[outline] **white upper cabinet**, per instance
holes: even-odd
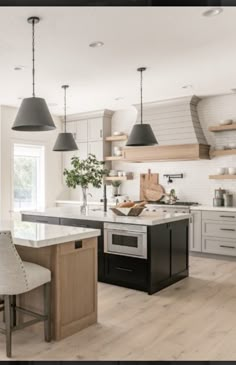
[[[78,150],[78,155],[80,158],[81,159],[86,159],[88,156],[88,143],[86,142],[79,142],[77,143],[78,147],[79,151]]]
[[[103,161],[104,159],[104,155],[103,150],[104,152],[103,145],[103,141],[91,141],[93,142],[88,142],[88,154],[90,153],[96,156],[96,157],[99,161]]]
[[[88,141],[96,141],[103,140],[103,118],[91,118],[93,119],[88,119]]]
[[[88,138],[88,121],[86,120],[78,120],[76,123],[75,121],[77,129],[76,134],[76,141],[81,142],[87,142]]]

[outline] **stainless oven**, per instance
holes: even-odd
[[[147,257],[147,226],[141,225],[122,224],[114,223],[104,223],[104,252],[108,253],[113,254],[136,257],[146,259]]]

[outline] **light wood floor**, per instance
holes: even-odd
[[[195,257],[190,257],[190,277],[154,295],[150,296],[142,292],[99,283],[99,323],[88,328],[62,341],[48,344],[43,341],[43,334],[37,335],[31,333],[27,330],[23,330],[13,335],[13,349],[14,359],[23,360],[236,360],[236,261],[229,261]],[[5,344],[4,336],[0,335],[0,359],[5,360]]]

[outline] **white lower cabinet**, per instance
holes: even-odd
[[[190,251],[201,252],[202,250],[202,212],[200,211],[191,211],[192,217],[190,218],[189,231],[189,247]]]
[[[202,214],[202,252],[207,253],[218,254],[223,255],[236,256],[236,227],[235,222],[236,218],[236,214],[234,213],[218,211],[204,211]]]
[[[230,240],[213,237],[204,237],[203,235],[202,246],[202,251],[206,253],[210,253],[224,255],[236,256],[236,241],[234,240]]]

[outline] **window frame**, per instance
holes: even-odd
[[[39,140],[32,141],[21,139],[13,139],[15,140],[11,140],[11,210],[12,214],[21,212],[25,208],[15,209],[14,206],[14,149],[15,145],[18,145],[27,147],[31,147],[33,148],[34,146],[43,147],[44,160],[43,162],[44,166],[43,167],[43,171],[42,192],[41,198],[42,200],[41,205],[36,207],[35,209],[44,209],[46,205],[46,176],[47,162],[46,155],[47,147],[47,143],[44,142]]]

